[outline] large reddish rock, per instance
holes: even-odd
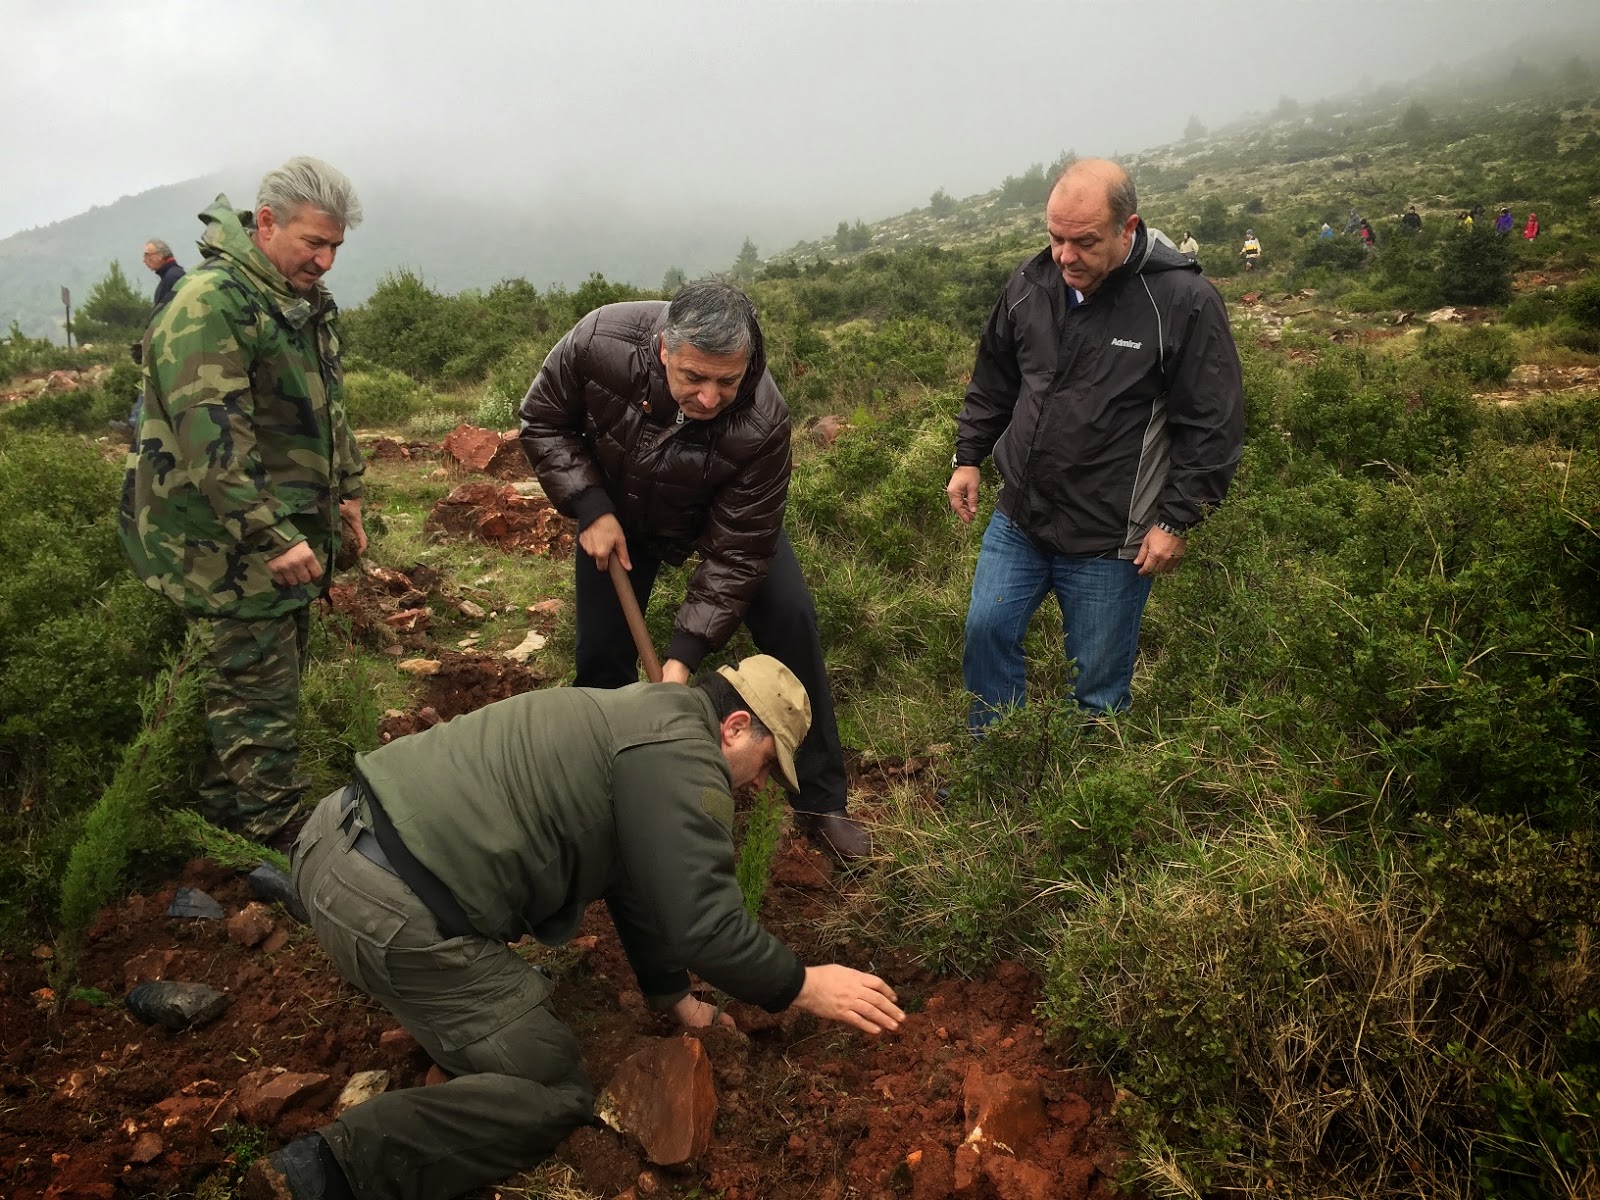
[[[533,476],[517,432],[502,433],[462,423],[447,435],[441,447],[446,463],[474,473],[486,473],[502,479],[527,479]]]
[[[977,1195],[983,1177],[981,1155],[978,1147],[969,1143],[964,1143],[955,1150],[953,1166],[953,1195],[957,1197],[972,1197]]]
[[[255,1071],[241,1078],[238,1087],[238,1106],[240,1114],[244,1119],[256,1124],[272,1124],[288,1109],[312,1103],[329,1090],[330,1078],[327,1074],[290,1072],[283,1068],[273,1067]]]
[[[1022,1080],[1005,1073],[986,1074],[979,1065],[969,1068],[964,1084],[964,1109],[969,1142],[1002,1146],[1013,1154],[1021,1155],[1029,1143],[1048,1126],[1041,1086],[1037,1080]]]
[[[484,472],[500,447],[501,441],[499,432],[463,423],[451,431],[444,439],[441,448],[445,462],[474,472]]]
[[[246,948],[255,947],[267,939],[272,933],[276,925],[275,916],[268,906],[258,901],[252,901],[227,921],[227,932],[229,939]]]
[[[709,1146],[718,1106],[710,1061],[701,1042],[691,1036],[661,1040],[625,1060],[615,1072],[601,1099],[600,1110],[607,1123],[637,1139],[650,1162],[664,1166],[683,1164],[701,1156]]]
[[[128,960],[123,969],[125,988],[130,989],[142,982],[167,980],[180,953],[175,948],[162,949],[150,949]]]

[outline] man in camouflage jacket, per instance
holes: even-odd
[[[213,821],[275,844],[291,840],[303,788],[296,775],[299,678],[307,647],[310,602],[324,591],[343,537],[360,553],[366,542],[360,511],[362,462],[344,410],[335,305],[320,280],[361,211],[348,179],[316,159],[294,159],[264,178],[255,212],[236,212],[223,195],[203,214],[202,264],[185,278],[144,336],[144,402],[123,490],[121,540],[137,575],[186,611],[198,634],[209,666],[204,702],[213,755],[201,788],[203,805]]]

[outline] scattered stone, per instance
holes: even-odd
[[[530,631],[519,645],[505,652],[503,657],[515,662],[525,664],[529,658],[546,644],[547,638],[538,632]]]
[[[167,911],[167,916],[208,920],[222,920],[225,914],[221,906],[206,893],[198,889],[186,887],[179,887],[176,892],[171,905]]]
[[[160,1136],[153,1132],[147,1131],[139,1136],[128,1156],[128,1161],[135,1164],[147,1164],[155,1160],[163,1151],[164,1145]]]
[[[1424,319],[1425,323],[1434,324],[1460,322],[1463,318],[1455,307],[1448,306],[1430,312]]]
[[[980,1066],[974,1064],[968,1071],[964,1084],[964,1112],[968,1130],[967,1142],[1002,1146],[1013,1154],[1020,1154],[1049,1124],[1038,1079],[1022,1080],[1005,1073],[986,1074]]]
[[[283,949],[289,941],[289,932],[281,926],[276,926],[268,936],[261,944],[259,948],[263,954],[273,954]]]
[[[843,431],[850,428],[849,423],[837,415],[826,415],[818,418],[809,425],[809,434],[815,443],[824,448],[831,447]]]
[[[555,618],[563,608],[563,600],[552,598],[537,603],[527,607],[526,612],[529,617],[546,617]]]
[[[272,1124],[287,1110],[310,1102],[327,1088],[331,1078],[327,1074],[290,1072],[278,1066],[252,1072],[241,1078],[238,1085],[238,1106],[240,1115],[246,1120],[258,1124]]]
[[[408,608],[383,618],[385,625],[401,633],[415,633],[425,631],[431,624],[432,613],[427,608]]]
[[[954,1190],[954,1168],[951,1154],[943,1146],[930,1145],[909,1155],[906,1161],[911,1176],[913,1200],[947,1200]]]
[[[638,1196],[651,1196],[657,1194],[661,1188],[660,1179],[653,1172],[646,1170],[639,1175],[635,1185]]]
[[[259,902],[251,902],[227,921],[227,932],[229,939],[246,948],[252,948],[260,944],[272,933],[275,923],[271,909]]]
[[[354,1074],[341,1092],[334,1106],[333,1114],[335,1118],[352,1108],[386,1091],[392,1078],[387,1070],[367,1070]]]
[[[54,956],[53,948],[44,944],[39,944],[34,947],[32,951],[32,955],[35,960],[44,961],[51,960]]]
[[[298,923],[308,924],[308,916],[295,890],[290,877],[268,862],[263,861],[247,876],[247,883],[253,895],[264,902],[281,904],[287,913]]]
[[[382,1051],[398,1054],[407,1055],[420,1050],[420,1045],[406,1029],[388,1029],[379,1034],[378,1045]]]
[[[471,620],[483,620],[489,615],[484,608],[471,600],[463,599],[456,603],[456,609],[464,617]]]
[[[600,1118],[612,1127],[637,1139],[650,1162],[663,1166],[679,1165],[699,1157],[709,1146],[718,1108],[710,1061],[701,1042],[689,1036],[662,1040],[624,1060],[608,1084],[598,1107]]]
[[[414,590],[414,586],[409,576],[399,571],[377,565],[363,559],[361,568],[364,575],[387,590],[399,595],[403,595]]]
[[[239,1113],[231,1091],[212,1080],[202,1079],[188,1084],[176,1094],[152,1106],[152,1110],[159,1116],[162,1130],[183,1129],[214,1128],[232,1121]]]
[[[442,723],[443,719],[435,707],[429,706],[424,706],[417,712],[417,719],[426,728]]]
[[[430,676],[438,674],[442,667],[442,663],[438,660],[422,658],[414,658],[401,661],[398,665],[400,671],[417,676]]]
[[[174,1032],[205,1024],[219,1017],[230,1001],[227,996],[204,984],[189,982],[154,981],[139,984],[128,992],[125,1003],[129,1011],[146,1023],[159,1025]]]
[[[76,1070],[69,1074],[65,1081],[59,1086],[55,1093],[55,1098],[65,1100],[77,1099],[88,1087],[90,1080],[88,1075],[84,1071]]]
[[[575,543],[576,523],[558,513],[545,496],[524,496],[514,486],[489,482],[473,482],[460,485],[432,508],[424,528],[436,536],[472,538],[507,550],[562,557],[571,553]]]
[[[954,1156],[952,1179],[952,1194],[958,1197],[974,1196],[982,1178],[982,1166],[979,1148],[969,1143],[964,1143],[956,1149]]]
[[[1244,294],[1240,297],[1242,305],[1252,306],[1258,303],[1261,297],[1259,292],[1253,291]]]
[[[165,980],[179,956],[179,950],[170,949],[150,949],[130,959],[123,965],[124,988],[131,988],[141,982]]]

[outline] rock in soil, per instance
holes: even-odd
[[[176,1032],[207,1023],[217,1018],[228,1007],[228,996],[204,984],[185,982],[155,981],[140,984],[127,993],[126,1008],[145,1023],[157,1024]]]
[[[174,917],[210,920],[222,920],[225,914],[221,906],[208,894],[196,888],[179,887],[166,915]]]
[[[268,903],[279,903],[294,920],[301,924],[308,924],[308,916],[294,888],[290,878],[270,863],[263,861],[247,876],[247,882],[253,895]]]
[[[709,1146],[717,1112],[717,1100],[710,1061],[701,1042],[691,1036],[661,1040],[625,1060],[613,1076],[598,1106],[605,1123],[637,1139],[650,1162],[663,1166],[684,1164],[702,1155]]]

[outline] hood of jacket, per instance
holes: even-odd
[[[243,276],[270,301],[273,307],[290,326],[298,330],[332,303],[331,295],[320,282],[310,298],[297,293],[256,244],[251,235],[254,228],[254,213],[235,209],[225,194],[219,194],[212,205],[197,215],[206,227],[197,245],[205,265],[221,261]]]
[[[766,372],[767,366],[763,335],[758,317],[753,306],[749,306],[748,321],[751,341],[749,361],[733,401],[710,420],[713,424],[725,417],[727,413],[751,402]],[[659,389],[660,394],[668,399],[664,418],[668,423],[677,417],[678,407],[667,385],[666,369],[660,351],[669,309],[669,303],[662,303],[660,312],[652,325],[646,351],[646,367]]]
[[[1202,269],[1194,259],[1177,251],[1159,238],[1152,236],[1141,217],[1135,231],[1134,242],[1127,260],[1107,274],[1096,292],[1118,286],[1140,275],[1153,275],[1169,271],[1187,271],[1199,274]],[[1025,265],[1024,274],[1034,283],[1044,287],[1064,281],[1048,247]]]

